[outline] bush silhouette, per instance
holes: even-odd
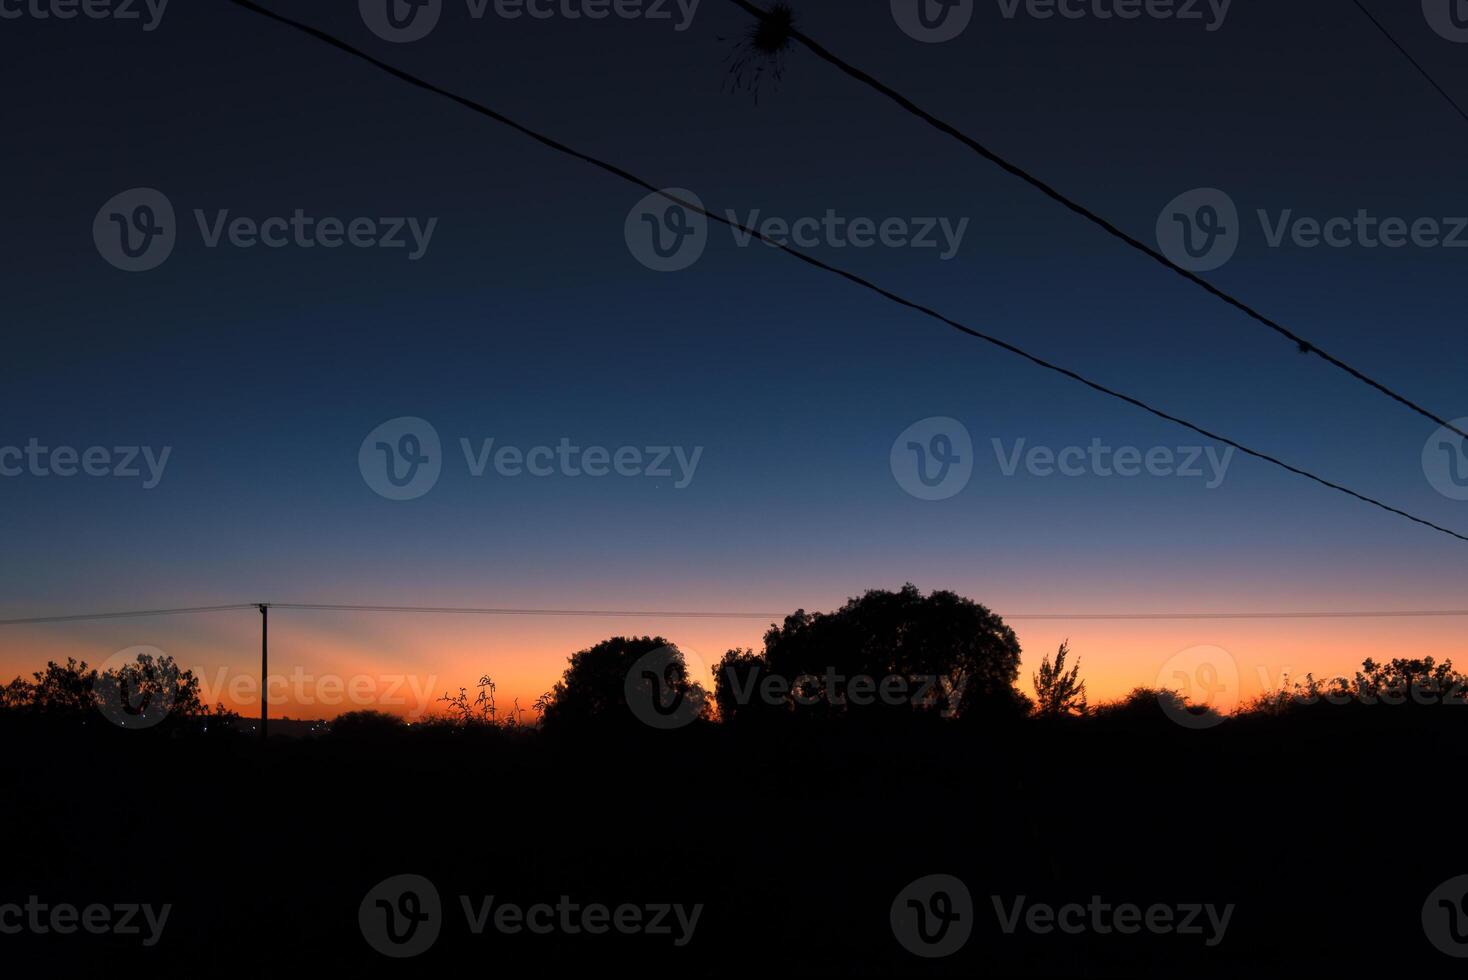
[[[354,739],[378,739],[395,735],[405,731],[407,726],[402,718],[380,711],[364,709],[344,713],[333,720],[330,731],[333,736]]]

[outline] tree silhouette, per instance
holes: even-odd
[[[0,709],[18,709],[28,706],[33,700],[33,687],[18,676],[7,685],[0,689]]]
[[[49,714],[68,714],[89,711],[95,707],[94,689],[97,678],[97,671],[89,668],[85,661],[79,662],[70,657],[64,666],[49,660],[44,671],[33,673],[35,681],[30,687],[30,708]]]
[[[1036,693],[1035,711],[1037,715],[1053,717],[1074,714],[1086,715],[1088,708],[1084,681],[1078,681],[1079,659],[1067,672],[1065,668],[1065,662],[1069,652],[1067,639],[1061,643],[1053,664],[1047,655],[1043,658],[1038,671],[1032,678]]]
[[[94,677],[93,693],[101,705],[134,719],[141,725],[157,724],[166,718],[191,718],[208,713],[200,698],[200,682],[191,670],[181,668],[171,656],[155,656],[146,652],[140,652],[133,663],[126,663]]]
[[[1028,699],[1013,687],[1019,670],[1020,646],[1012,630],[987,608],[949,591],[935,591],[925,596],[910,582],[898,591],[871,590],[829,614],[796,611],[766,633],[764,659],[768,671],[791,682],[790,702],[810,706],[811,714],[846,715],[857,707],[847,695],[852,678],[901,679],[903,689],[915,695],[898,705],[880,698],[872,714],[897,713],[971,718],[1016,718],[1029,710]]]
[[[1337,677],[1326,680],[1317,679],[1313,674],[1306,674],[1304,680],[1291,684],[1287,679],[1277,691],[1260,696],[1250,706],[1251,711],[1277,714],[1301,707],[1323,704],[1332,705],[1416,704],[1463,703],[1468,700],[1468,677],[1456,671],[1450,658],[1439,663],[1431,655],[1423,658],[1395,658],[1384,664],[1367,657],[1351,678]]]
[[[1456,672],[1450,659],[1438,664],[1432,656],[1421,658],[1395,658],[1383,665],[1370,658],[1363,661],[1361,670],[1356,672],[1352,684],[1352,693],[1356,699],[1364,702],[1373,701],[1398,702],[1406,700],[1424,702],[1450,696],[1462,699],[1466,677]]]
[[[49,661],[44,670],[33,673],[33,684],[17,678],[0,691],[0,707],[53,717],[83,714],[101,708],[121,723],[146,727],[168,720],[192,719],[212,715],[200,697],[201,683],[193,671],[179,666],[172,656],[140,652],[135,660],[100,673],[85,663],[69,657],[64,665]],[[233,716],[221,704],[212,714],[225,720]]]
[[[618,637],[610,638],[572,655],[561,679],[538,704],[544,704],[543,723],[547,729],[571,728],[589,724],[633,726],[639,724],[627,700],[629,677],[635,680],[640,662],[651,656],[657,658],[662,682],[668,686],[667,695],[692,703],[695,716],[706,718],[710,713],[710,699],[703,686],[690,677],[685,656],[663,637]]]
[[[749,649],[735,648],[728,650],[715,669],[715,683],[714,698],[720,722],[727,724],[747,723],[756,719],[788,714],[791,706],[785,703],[771,704],[758,695],[759,685],[769,674],[768,665],[764,657]]]

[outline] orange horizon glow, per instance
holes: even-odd
[[[370,708],[415,720],[446,712],[440,697],[465,688],[472,702],[481,675],[492,677],[501,716],[518,701],[527,721],[535,718],[530,706],[559,679],[571,654],[614,635],[662,635],[686,653],[697,679],[711,688],[713,667],[727,649],[748,646],[760,652],[767,622],[720,620],[450,616],[315,613],[271,614],[271,718],[331,719],[347,711]],[[1227,690],[1210,702],[1223,711],[1311,672],[1319,679],[1353,674],[1363,660],[1431,656],[1468,665],[1468,647],[1457,619],[1351,619],[1024,622],[1013,624],[1023,649],[1018,689],[1032,695],[1031,676],[1042,658],[1068,639],[1093,705],[1121,697],[1137,686],[1185,689],[1202,659],[1222,672]],[[259,614],[246,611],[156,620],[13,627],[0,636],[0,678],[29,677],[49,660],[64,662],[70,656],[97,667],[119,651],[141,643],[157,647],[199,675],[206,704],[220,703],[246,717],[259,717]],[[1229,657],[1237,667],[1237,681],[1228,687]],[[1221,648],[1225,655],[1189,653],[1199,648]]]

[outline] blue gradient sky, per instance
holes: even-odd
[[[952,588],[1006,612],[1460,607],[1467,546],[1244,458],[1212,492],[1195,480],[1001,477],[988,441],[1179,447],[1200,440],[758,246],[741,248],[720,228],[691,270],[658,275],[628,254],[622,222],[642,192],[250,14],[220,4],[179,4],[153,33],[106,21],[0,23],[9,175],[3,250],[9,356],[0,362],[0,444],[172,445],[166,479],[150,492],[120,479],[0,479],[0,616],[251,601],[734,609],[829,608],[870,587]],[[806,55],[792,55],[782,87],[754,98],[721,92],[724,54],[748,20],[723,0],[704,0],[690,31],[639,21],[470,22],[454,4],[430,39],[394,47],[369,35],[352,4],[278,4],[382,56],[662,184],[693,188],[711,208],[779,215],[970,218],[959,257],[941,262],[934,251],[822,249],[819,254],[1106,383],[1445,525],[1468,530],[1468,506],[1435,493],[1418,462],[1434,426],[1290,346]],[[896,29],[886,4],[800,3],[804,28],[1146,241],[1164,203],[1194,186],[1224,188],[1247,217],[1239,255],[1209,278],[1451,419],[1464,414],[1463,250],[1265,248],[1253,210],[1438,218],[1468,213],[1461,171],[1468,127],[1347,3],[1236,1],[1221,31],[1173,22],[1006,21],[986,2],[959,40],[921,46]],[[282,621],[279,657],[319,670],[419,670],[454,686],[498,670],[522,696],[549,688],[566,654],[614,631],[660,631],[714,659],[729,645],[758,645],[763,623],[435,620],[302,615]],[[1030,664],[1067,634],[1105,694],[1148,682],[1176,649],[1215,642],[1249,663],[1345,670],[1365,652],[1465,654],[1455,621],[1283,626],[1016,624]],[[459,436],[503,442],[704,446],[696,481],[469,478],[456,449]],[[409,263],[402,251],[203,248],[188,213],[195,207],[244,215],[410,215],[440,219],[427,256]],[[12,630],[0,636],[0,669],[19,674],[68,649],[98,655],[149,642],[204,666],[253,658],[253,612],[220,618]],[[399,504],[374,495],[356,468],[357,445],[378,422],[406,414],[431,420],[451,453],[442,480],[425,498]],[[172,258],[151,273],[123,274],[98,257],[89,228],[103,201],[135,185],[166,192],[186,225]],[[944,414],[965,422],[979,450],[973,482],[949,501],[916,501],[893,481],[887,450],[910,422]],[[1379,14],[1449,89],[1468,99],[1468,49],[1432,34],[1412,3]]]

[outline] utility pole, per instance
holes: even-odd
[[[258,607],[262,616],[261,625],[261,684],[260,707],[260,736],[263,743],[267,736],[268,716],[267,700],[268,696],[268,604],[259,602]]]

